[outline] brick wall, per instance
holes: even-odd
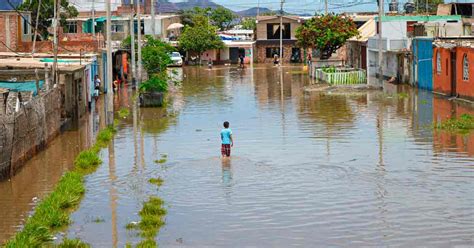
[[[269,48],[279,48],[279,44],[274,43],[276,44],[265,44],[257,45],[257,52],[256,50],[257,56],[257,62],[260,63],[273,63],[273,58],[267,58],[266,55],[266,49]],[[293,44],[283,44],[283,57],[282,59],[283,63],[289,63],[291,59],[292,48],[296,46]],[[301,53],[303,57],[303,50],[301,50]]]
[[[96,52],[100,51],[96,48],[99,46],[99,49],[104,46],[104,41],[100,39],[98,46],[98,42],[91,38],[89,39],[77,40],[59,41],[58,52],[61,53],[77,53],[86,51],[87,52]],[[38,53],[51,53],[53,50],[53,45],[52,41],[37,41],[35,51]],[[33,43],[31,42],[22,42],[20,47],[17,51],[24,52],[31,52]]]
[[[61,124],[61,120],[60,116],[61,110],[61,100],[59,88],[55,88],[48,92],[44,93],[21,106],[16,113],[15,108],[18,97],[22,98],[18,93],[10,92],[6,98],[6,94],[0,94],[0,130],[0,177],[4,178],[13,174],[29,159],[46,146],[59,132]]]
[[[19,28],[18,23],[19,16],[13,12],[6,12],[4,13],[0,13],[0,31],[0,46],[0,52],[10,52],[10,49],[16,51],[18,47],[19,40],[18,33]]]

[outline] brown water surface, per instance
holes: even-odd
[[[474,114],[473,107],[435,96],[430,93],[388,85],[383,92],[356,93],[351,94],[304,92],[303,87],[310,83],[299,67],[284,67],[282,71],[275,67],[259,66],[243,70],[233,67],[216,67],[212,70],[190,67],[182,69],[183,82],[166,109],[132,109],[132,115],[122,122],[113,143],[102,152],[104,162],[97,172],[86,178],[87,192],[79,209],[72,214],[73,223],[65,235],[80,238],[96,247],[122,247],[127,243],[137,244],[141,238],[133,231],[125,230],[126,223],[139,220],[138,211],[150,195],[161,196],[166,203],[166,225],[161,229],[157,239],[160,247],[251,247],[404,246],[442,247],[459,245],[474,246],[474,134],[459,135],[433,131],[430,127],[434,120],[441,120],[464,113]],[[47,190],[55,178],[41,177],[49,181],[19,182],[17,187],[26,188],[31,184],[39,185],[24,197],[0,185],[2,207],[16,206],[15,214],[1,214],[6,221],[2,232],[18,224],[31,208],[31,197]],[[235,140],[232,159],[225,161],[220,159],[219,131],[224,120],[230,121]],[[147,182],[152,177],[164,178],[164,185],[159,188]],[[57,171],[69,168],[56,161],[51,153],[51,159]],[[167,162],[161,165],[155,162],[167,154]],[[396,95],[403,90],[408,96]]]

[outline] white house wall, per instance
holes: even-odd
[[[144,31],[146,35],[151,35],[152,33],[152,22],[151,18],[149,19],[144,19]],[[161,19],[156,18],[155,21],[155,27],[156,35],[162,35],[162,23]]]
[[[394,39],[402,39],[407,37],[407,26],[406,21],[391,21],[389,22],[382,22],[382,36],[383,38]]]

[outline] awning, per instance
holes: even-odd
[[[167,30],[178,29],[183,28],[184,26],[183,24],[179,23],[173,23],[169,25],[167,29]]]

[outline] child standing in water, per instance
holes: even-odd
[[[223,123],[224,129],[221,130],[221,139],[222,143],[221,150],[222,157],[230,157],[231,151],[231,147],[233,147],[233,143],[232,132],[230,128],[229,127],[230,125],[228,121],[226,121]]]

